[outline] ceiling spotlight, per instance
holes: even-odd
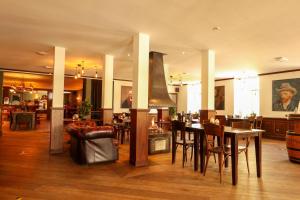
[[[221,27],[217,26],[216,26],[212,28],[213,31],[217,31],[221,30]]]
[[[36,55],[44,56],[48,54],[47,52],[43,51],[38,51],[34,53],[38,54]]]
[[[128,53],[127,56],[130,57],[130,53]]]
[[[182,55],[186,54],[184,53],[186,52],[182,51]]]
[[[287,62],[288,60],[288,58],[280,56],[279,57],[275,57],[274,60],[280,62]]]

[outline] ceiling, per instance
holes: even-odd
[[[299,20],[300,16],[300,0],[228,0],[224,1],[212,0],[160,0],[129,0],[125,1],[119,0],[92,0],[82,1],[78,0],[66,1],[51,0],[37,1],[1,0],[0,5],[0,67],[4,68],[47,72],[51,73],[52,69],[47,69],[43,66],[52,66],[53,46],[62,46],[66,48],[66,74],[74,74],[76,65],[84,59],[87,69],[87,74],[93,77],[96,65],[100,75],[103,64],[103,54],[111,54],[115,56],[114,78],[121,79],[132,79],[132,63],[131,59],[132,49],[132,35],[138,32],[143,32],[150,35],[150,49],[168,54],[164,60],[169,67],[170,75],[180,76],[183,72],[187,80],[200,80],[201,57],[200,50],[209,48],[216,50],[216,77],[220,78],[231,77],[238,72],[249,71],[262,73],[300,68],[300,44],[299,40],[300,30]],[[273,59],[279,56],[288,57],[288,62],[278,62]],[[42,56],[35,53],[39,51],[46,51],[47,55]],[[213,31],[213,27],[220,27],[220,30]]]

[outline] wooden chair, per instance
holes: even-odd
[[[195,141],[186,139],[185,122],[177,121],[172,121],[172,132],[176,134],[172,134],[176,136],[176,143],[175,141],[176,146],[175,155],[175,160],[176,158],[176,153],[178,146],[182,146],[183,157],[182,160],[182,166],[183,168],[186,161],[187,163],[187,152],[190,147],[191,149],[191,160],[193,156],[193,150],[194,142]],[[179,136],[178,134],[178,130],[180,134]]]
[[[251,138],[249,137],[244,138],[242,139],[245,140],[245,144],[243,145],[239,145],[238,148],[238,152],[239,154],[243,152],[245,153],[246,160],[247,166],[248,174],[250,174],[248,158],[248,149],[250,142]],[[232,122],[232,128],[246,129],[250,129],[252,128],[252,124],[248,121],[249,122],[245,121],[240,121],[242,122]],[[230,145],[226,145],[226,149],[227,147],[230,151],[231,146]]]
[[[215,119],[218,119],[220,123],[218,124],[223,125],[225,126],[227,124],[226,121],[226,117],[223,115],[217,115],[216,114]]]
[[[262,129],[263,116],[262,118],[262,116],[258,116],[256,117],[255,128],[258,129]]]
[[[225,152],[224,139],[224,126],[222,125],[217,125],[209,123],[205,123],[204,126],[205,137],[206,147],[206,162],[203,175],[205,176],[209,160],[211,154],[218,154],[219,173],[220,175],[220,183],[222,183],[223,169],[224,162],[228,157],[229,154]],[[216,137],[218,140],[218,144],[217,146],[211,145],[215,142],[212,143],[210,139],[212,137]]]
[[[251,128],[254,128],[255,120],[255,116],[251,116],[247,118],[251,125]]]

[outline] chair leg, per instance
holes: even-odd
[[[190,161],[192,161],[193,157],[193,151],[194,147],[192,145],[191,147],[191,154]]]
[[[248,155],[248,149],[246,149],[245,153],[247,166],[248,174],[250,174],[249,166]]]
[[[206,162],[203,174],[203,176],[205,176],[208,164],[210,156],[210,154],[208,151],[206,154]]]
[[[213,154],[215,163],[216,163],[216,156],[214,152]]]
[[[187,155],[189,147],[187,146],[185,150],[185,162],[187,162],[187,158],[188,156]]]
[[[186,148],[183,144],[183,149],[182,147],[183,151],[182,164],[183,169],[184,167],[186,156]]]
[[[223,153],[218,153],[219,165],[220,180],[220,183],[222,183],[223,169]]]

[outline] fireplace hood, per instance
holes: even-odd
[[[154,108],[171,107],[175,107],[176,105],[171,99],[169,95],[167,86],[166,82],[165,73],[163,62],[163,58],[164,54],[162,53],[151,51],[149,54],[149,95],[148,100],[149,108]]]

